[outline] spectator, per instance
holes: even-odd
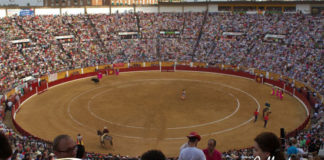
[[[208,146],[207,148],[203,150],[204,154],[205,154],[206,160],[221,160],[222,158],[222,156],[220,152],[215,149],[216,145],[216,141],[215,139],[212,139],[208,140]]]
[[[297,155],[298,151],[295,145],[296,145],[296,140],[293,138],[292,138],[289,143],[289,148],[287,150],[287,156],[290,157],[292,156],[290,155]]]
[[[71,137],[67,135],[60,135],[56,137],[53,142],[53,150],[56,157],[57,158],[71,158],[76,157],[77,146]]]
[[[77,149],[76,158],[85,159],[86,157],[85,151],[85,147],[82,145],[77,145]]]
[[[146,152],[141,156],[141,160],[166,160],[166,158],[162,152],[158,150],[150,150]]]
[[[179,160],[206,160],[204,153],[200,149],[196,148],[198,143],[201,139],[200,135],[199,134],[195,132],[192,132],[187,136],[189,140],[188,141],[188,147],[181,150],[180,153]]]
[[[6,160],[10,158],[12,154],[12,150],[8,140],[6,136],[4,134],[0,133],[0,149],[1,147],[0,152],[0,159],[2,160]]]
[[[270,132],[264,132],[260,134],[253,140],[255,141],[254,150],[254,156],[259,156],[261,160],[266,160],[270,157],[271,160],[273,156],[277,160],[285,160],[285,158],[282,151],[281,150],[281,146],[279,138],[274,134]]]

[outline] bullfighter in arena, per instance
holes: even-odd
[[[186,92],[184,88],[182,91],[181,99],[184,100],[185,100],[186,96]]]

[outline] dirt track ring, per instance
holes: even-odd
[[[257,105],[258,106],[258,110],[260,110],[260,104],[255,97],[254,97],[250,94],[240,89],[236,88],[235,87],[210,81],[193,80],[185,79],[141,79],[137,80],[127,81],[126,86],[130,82],[138,82],[143,83],[147,81],[186,81],[195,82],[206,83],[210,84],[223,86],[232,89],[239,91],[247,95],[253,99]],[[213,124],[218,123],[233,116],[235,114],[236,114],[240,107],[240,103],[237,97],[230,93],[227,93],[235,99],[237,103],[237,107],[236,107],[235,111],[221,119],[213,121],[206,123],[180,127],[167,128],[165,129],[171,130],[184,129],[189,128],[193,128],[205,126]],[[97,115],[92,111],[91,110],[91,103],[94,98],[99,95],[103,93],[109,92],[113,89],[109,89],[98,93],[92,96],[88,102],[88,112],[97,119],[111,124],[114,125],[131,128],[138,129],[146,129],[143,127],[126,125],[109,121]],[[106,86],[101,86],[103,87],[97,87],[92,90],[81,93],[70,101],[68,105],[68,113],[71,119],[78,124],[89,129],[94,129],[78,121],[71,115],[70,111],[71,103],[75,100],[80,96],[87,93],[97,89],[103,88]],[[240,127],[248,123],[254,119],[253,115],[250,119],[236,126],[226,129],[206,134],[202,134],[201,137],[224,133]],[[113,135],[126,138],[140,139],[144,139],[141,137],[137,137],[125,135],[111,134]],[[174,138],[165,138],[165,140],[171,140],[184,139],[186,138],[180,137],[176,137]],[[156,140],[156,138],[155,138],[151,138],[149,139]],[[123,84],[122,86],[119,87],[123,87]],[[157,128],[152,128],[155,129]]]
[[[306,118],[304,105],[291,96],[286,96],[282,102],[276,97],[269,94],[271,86],[259,84],[252,80],[243,77],[205,72],[181,72],[171,73],[145,72],[136,72],[123,73],[119,76],[104,77],[101,83],[97,85],[90,83],[90,78],[87,78],[60,84],[51,88],[46,92],[40,95],[36,95],[24,102],[16,118],[16,122],[27,131],[36,136],[50,141],[59,134],[67,134],[73,137],[79,133],[83,136],[87,151],[107,154],[107,150],[101,148],[98,144],[98,138],[96,134],[96,130],[106,126],[110,129],[115,142],[113,150],[108,150],[109,153],[134,156],[138,156],[149,149],[154,148],[162,150],[167,156],[177,156],[181,145],[186,142],[186,135],[192,131],[198,132],[203,138],[197,147],[205,148],[208,138],[215,138],[218,142],[218,149],[223,152],[232,149],[246,148],[253,145],[253,139],[259,132],[270,131],[276,133],[282,128],[291,131],[298,127]],[[262,113],[260,118],[256,123],[252,123],[254,110],[266,101],[271,103],[273,112],[267,129],[263,127]],[[146,129],[138,129],[115,125],[99,119],[95,115],[113,123],[126,124],[133,127],[146,127]],[[187,100],[183,103],[180,99],[180,93],[183,88],[187,89]],[[139,83],[133,87],[126,83]],[[98,92],[108,92],[101,95]],[[236,106],[240,102],[240,109]],[[161,107],[155,109],[160,103]],[[111,94],[108,90],[112,87]],[[148,87],[145,82],[149,83]]]

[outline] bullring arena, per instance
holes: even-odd
[[[299,159],[317,160],[324,157],[324,82],[323,35],[324,5],[323,0],[180,0],[1,0],[0,8],[0,159],[9,160],[51,160],[65,158],[78,158],[96,160],[158,160],[158,156],[163,160],[193,160],[185,156],[199,155],[200,160],[231,160],[274,159],[278,160]],[[2,153],[4,143],[6,147],[6,155]],[[255,114],[260,114],[255,122]],[[262,115],[266,109],[266,118]]]
[[[270,94],[271,86],[258,83],[255,80],[237,76],[214,73],[182,71],[170,72],[148,71],[144,72],[123,72],[118,76],[105,76],[98,85],[91,82],[90,77],[62,84],[51,88],[47,91],[31,98],[22,105],[16,116],[16,122],[29,133],[37,137],[50,141],[59,134],[77,135],[79,133],[84,136],[84,142],[88,152],[110,153],[133,156],[137,156],[152,148],[160,149],[168,156],[177,156],[181,145],[187,141],[185,136],[192,131],[196,131],[202,135],[202,142],[198,144],[200,148],[204,148],[209,138],[217,138],[218,148],[221,152],[236,148],[246,148],[253,145],[253,138],[258,134],[265,131],[272,131],[279,134],[280,128],[285,128],[288,132],[293,130],[303,123],[307,116],[305,108],[298,100],[286,93],[283,101]],[[257,107],[261,112],[266,102],[270,102],[272,112],[267,129],[263,127],[262,112],[257,122],[253,123],[253,112]],[[99,143],[99,138],[95,131],[104,127],[108,127],[113,137],[114,147],[102,148]],[[185,100],[180,99],[182,89],[186,89],[187,95]]]

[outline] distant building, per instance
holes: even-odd
[[[111,0],[44,0],[44,6],[47,7],[64,7],[81,6],[109,6],[111,2],[109,1]]]
[[[0,6],[22,6],[20,7],[29,6],[44,6],[44,0],[0,0]]]

